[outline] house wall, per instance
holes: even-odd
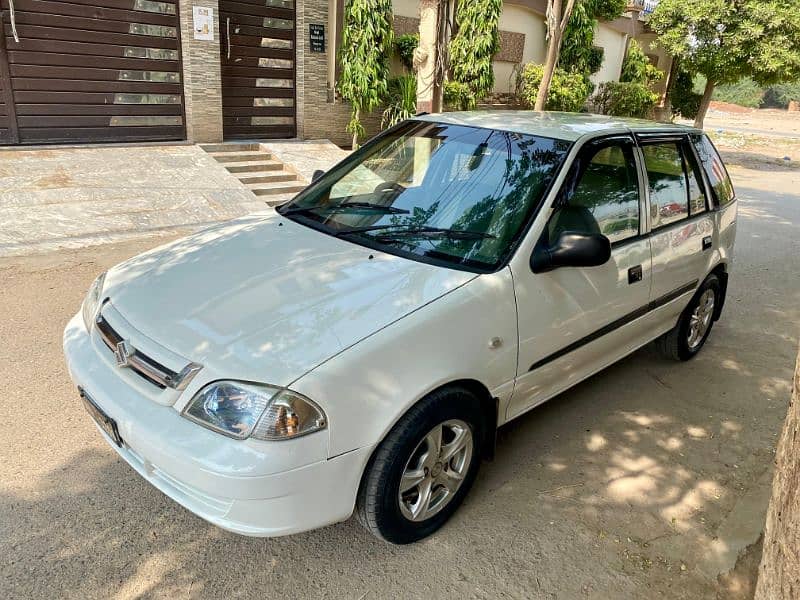
[[[627,46],[627,34],[621,32],[610,27],[604,23],[600,23],[596,29],[594,41],[595,45],[604,48],[604,58],[603,63],[599,71],[591,77],[592,82],[596,84],[608,81],[618,81]]]
[[[492,92],[499,93],[509,93],[514,91],[516,84],[516,73],[520,65],[529,62],[544,62],[546,50],[545,36],[546,32],[544,17],[527,8],[510,4],[504,4],[499,23],[499,30],[506,32],[514,32],[524,35],[524,43],[521,62],[494,60],[495,84]],[[501,47],[501,56],[504,51]]]

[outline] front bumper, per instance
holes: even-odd
[[[116,370],[103,360],[78,314],[68,324],[64,333],[64,352],[71,377],[107,415],[116,420],[124,445],[120,448],[98,427],[103,436],[125,461],[156,488],[198,516],[222,528],[239,534],[265,537],[291,534],[346,520],[352,513],[361,476],[372,448],[361,448],[327,460],[327,435],[316,434],[295,440],[279,442],[237,441],[210,431],[185,419],[172,407],[158,404],[144,397],[122,379]]]

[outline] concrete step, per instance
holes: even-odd
[[[292,172],[272,170],[274,171],[269,171],[251,172],[240,174],[238,177],[241,182],[245,184],[297,181],[297,176]]]
[[[257,143],[221,143],[217,144],[204,144],[200,147],[205,151],[209,153],[234,152],[241,151],[256,151],[260,150],[260,145]]]
[[[244,162],[262,160],[269,160],[272,156],[268,153],[264,152],[252,151],[247,150],[245,151],[231,151],[210,153],[219,163],[240,162]]]
[[[299,192],[306,188],[306,185],[298,182],[277,182],[273,183],[264,183],[248,184],[247,186],[256,196],[271,196],[279,194],[291,194]]]
[[[283,164],[277,161],[269,160],[254,160],[252,161],[248,161],[229,163],[224,163],[225,168],[232,173],[256,172],[267,171],[279,171],[283,170]]]

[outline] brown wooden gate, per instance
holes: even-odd
[[[220,26],[223,110],[223,131],[226,139],[288,138],[296,136],[295,106],[295,0],[220,0]]]
[[[180,53],[180,32],[176,0],[13,0],[16,33],[19,41],[15,41],[9,0],[0,0],[2,27],[0,44],[0,143],[36,143],[171,140],[185,139]]]

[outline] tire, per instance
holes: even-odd
[[[677,324],[673,329],[656,340],[656,345],[662,355],[667,358],[679,361],[686,361],[691,359],[699,353],[711,332],[715,320],[714,317],[722,300],[720,279],[712,274],[703,282],[682,314]],[[698,318],[704,323],[702,332],[698,332],[692,327]]]
[[[393,544],[406,544],[418,541],[432,534],[442,526],[458,508],[474,482],[479,467],[484,436],[479,399],[464,387],[449,387],[432,393],[409,410],[392,429],[377,449],[366,469],[359,491],[357,502],[357,514],[360,521],[373,535]],[[435,457],[429,452],[431,441],[436,441],[435,428],[441,432],[441,443]],[[443,453],[454,451],[460,444],[464,447],[445,460],[441,460]],[[400,495],[401,480],[407,486],[420,480]],[[430,490],[426,497],[426,488]]]

